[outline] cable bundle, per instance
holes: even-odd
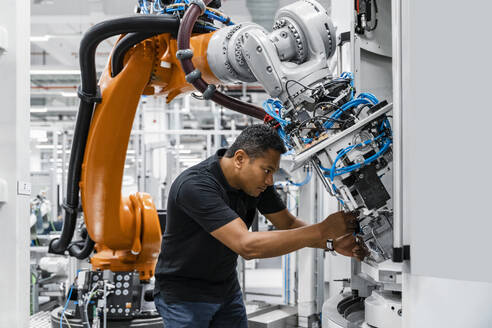
[[[139,0],[139,6],[142,13],[148,15],[153,13],[162,14],[173,14],[178,13],[181,17],[188,8],[190,4],[190,0],[175,0],[172,4],[165,6],[162,5],[160,0],[149,1],[147,0]],[[234,25],[230,18],[226,16],[221,12],[217,10],[210,7],[206,7],[204,14],[207,18],[213,21],[218,21],[226,25]],[[210,31],[214,31],[218,29],[214,25],[207,22],[201,22],[198,26],[204,29]]]

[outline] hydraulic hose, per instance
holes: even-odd
[[[86,144],[95,102],[101,102],[101,97],[97,82],[95,59],[96,48],[103,40],[116,35],[130,33],[176,33],[179,27],[179,18],[171,15],[148,16],[141,15],[115,19],[103,22],[93,26],[86,32],[80,44],[79,59],[81,70],[81,84],[78,93],[81,100],[76,122],[68,171],[66,199],[63,205],[66,213],[60,238],[53,239],[49,246],[49,253],[63,254],[67,248],[73,237],[77,218],[77,210],[79,203],[79,183]],[[92,241],[88,238],[83,249],[72,248],[69,254],[78,258],[88,252]]]
[[[115,46],[112,53],[111,58],[111,77],[115,77],[123,70],[124,66],[124,58],[128,50],[137,44],[151,37],[155,36],[160,33],[130,33],[124,36]]]
[[[91,239],[89,235],[87,235],[84,244],[82,248],[76,243],[71,244],[68,248],[69,255],[81,260],[87,258],[92,252],[94,248],[95,244],[93,240]]]
[[[243,102],[217,91],[200,77],[191,82],[195,88],[203,94],[212,90],[214,90],[210,98],[210,99],[218,104],[240,113],[244,114],[263,120],[265,113],[262,108]],[[197,19],[201,14],[201,8],[196,2],[191,4],[185,13],[180,26],[177,39],[178,51],[184,51],[190,49],[190,40],[193,27]],[[179,58],[184,72],[187,75],[196,70],[191,58]],[[210,0],[204,0],[204,4],[207,5],[212,1]]]

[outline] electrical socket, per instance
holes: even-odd
[[[32,186],[30,182],[22,181],[17,181],[17,194],[20,195],[21,195],[31,196]]]

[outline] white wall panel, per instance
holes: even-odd
[[[492,313],[490,309],[492,302],[492,283],[463,281],[410,275],[404,274],[403,312],[404,322],[403,328],[488,328],[492,327]]]
[[[443,0],[430,1],[422,0],[403,1],[403,190],[404,219],[409,227],[405,232],[406,238],[411,240],[411,274],[465,280],[492,282],[492,262],[490,258],[490,233],[492,229],[491,194],[492,176],[489,171],[492,158],[490,139],[492,113],[489,99],[491,90],[490,85],[492,49],[489,41],[489,14],[492,9],[492,2],[474,0],[458,4]]]
[[[17,196],[17,181],[29,181],[29,35],[29,1],[1,1],[2,9],[0,13],[0,25],[7,29],[9,37],[9,51],[0,58],[0,177],[8,182],[8,202],[0,206],[0,278],[0,327],[28,327],[29,305],[29,196]]]

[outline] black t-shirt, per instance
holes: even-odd
[[[210,233],[239,217],[244,221],[248,228],[251,226],[257,209],[263,214],[274,213],[283,210],[285,206],[274,188],[270,186],[256,198],[230,186],[224,176],[219,161],[226,150],[221,148],[215,155],[181,173],[172,184],[168,199],[166,226],[163,236],[161,250],[155,271],[156,283],[156,292],[160,292],[166,301],[188,301],[220,303],[239,289],[236,272],[237,254],[213,237]]]

